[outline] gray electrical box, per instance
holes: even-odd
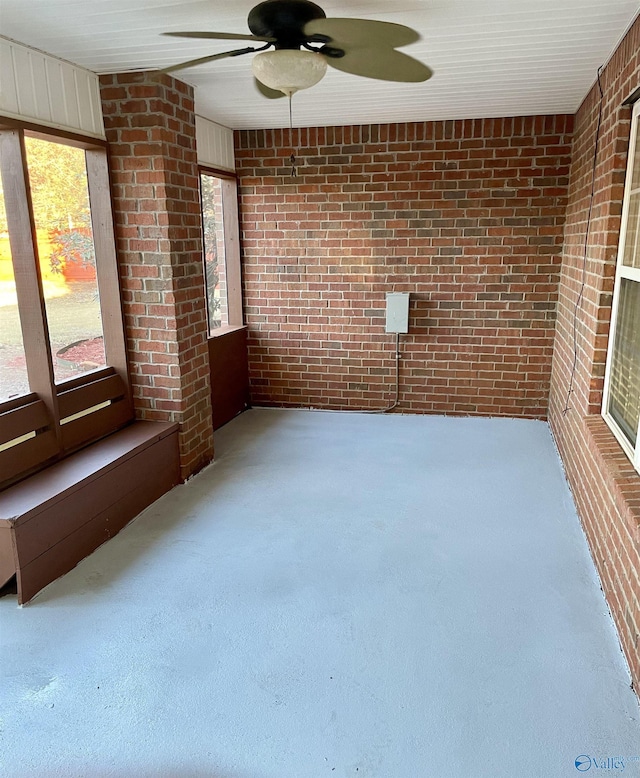
[[[409,307],[410,293],[386,293],[386,333],[408,333]]]

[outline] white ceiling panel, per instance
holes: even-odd
[[[534,114],[575,111],[592,83],[599,65],[605,62],[640,9],[639,0],[358,0],[319,0],[327,15],[375,19],[409,25],[418,31],[422,39],[402,50],[434,69],[434,78],[420,84],[397,84],[352,76],[331,68],[319,85],[293,96],[294,123],[299,126],[332,125]],[[244,46],[232,41],[185,40],[163,37],[162,32],[190,29],[247,33],[246,16],[255,3],[248,0],[0,0],[0,34],[99,73],[159,68],[186,60]],[[279,127],[288,124],[287,100],[266,100],[254,89],[250,55],[204,64],[175,75],[196,86],[197,113],[231,128]]]

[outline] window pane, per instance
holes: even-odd
[[[222,180],[207,174],[201,174],[201,184],[205,270],[209,326],[210,331],[228,323],[225,263],[223,221]]]
[[[636,134],[633,169],[631,185],[631,189],[634,190],[640,187],[640,117],[636,121]]]
[[[0,180],[0,402],[29,392],[29,387],[21,326],[17,302],[15,282],[1,179]]]
[[[640,192],[629,196],[629,209],[627,222],[627,226],[624,239],[623,265],[633,267],[640,268],[640,253],[638,250],[639,224],[640,212]]]
[[[40,264],[44,280],[45,302],[56,384],[60,382],[105,365],[105,359],[100,306],[95,268],[95,255],[91,223],[86,168],[84,150],[63,144],[27,137],[25,141]]]
[[[616,331],[610,373],[609,412],[634,448],[635,447],[640,415],[640,283],[625,279],[621,279]]]

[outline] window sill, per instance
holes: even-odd
[[[636,543],[640,543],[640,476],[637,472],[613,433],[601,416],[587,416],[584,421],[588,435],[587,444],[599,462],[601,475],[618,511],[625,518]]]
[[[231,333],[243,330],[247,330],[247,325],[225,325],[210,332],[208,336],[209,339],[212,339],[224,336]]]

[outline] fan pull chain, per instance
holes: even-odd
[[[293,148],[293,132],[292,109],[292,94],[291,92],[288,94],[289,102],[290,133],[291,140]],[[296,162],[295,151],[292,147],[292,152],[290,158],[291,170],[290,174],[292,178],[297,176]]]

